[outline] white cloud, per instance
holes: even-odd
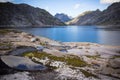
[[[74,7],[74,9],[78,9],[80,6],[80,4],[75,4]]]
[[[120,0],[100,0],[100,3],[105,4],[109,4],[117,2],[120,2]]]
[[[10,2],[14,0],[12,0],[0,0],[0,2]]]
[[[49,10],[49,7],[47,6],[46,5],[45,10]]]

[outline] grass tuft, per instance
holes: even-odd
[[[43,58],[47,57],[51,60],[55,61],[59,61],[64,62],[68,65],[70,65],[76,67],[83,67],[87,65],[87,63],[83,61],[80,57],[75,56],[71,55],[73,56],[65,56],[59,57],[49,54],[48,54],[44,52],[30,52],[26,53],[22,53],[24,54],[21,56],[26,56],[32,58],[30,57],[35,57],[41,59],[45,59]]]
[[[9,33],[10,31],[11,30],[3,29],[1,31],[0,29],[0,34],[4,35],[5,34]]]
[[[86,76],[84,77],[92,77],[99,78],[97,76],[84,70],[82,69],[79,70]]]
[[[92,55],[86,55],[86,57],[94,59],[100,58],[100,55],[90,56]]]

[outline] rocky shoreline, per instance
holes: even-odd
[[[15,68],[11,67],[7,64],[0,66],[1,70],[0,73],[0,80],[119,80],[120,78],[120,46],[114,46],[102,45],[94,43],[90,43],[74,42],[60,42],[51,40],[47,38],[35,36],[28,33],[23,32],[14,30],[1,29],[0,32],[0,55],[1,59],[3,56],[18,56],[22,58],[28,58],[32,61],[37,64],[40,64],[46,66],[47,68],[46,70],[30,71],[29,70],[25,71],[24,70],[20,71]],[[1,65],[2,64],[4,63],[6,59],[3,59],[3,61],[0,61]],[[27,62],[25,66],[28,65]],[[16,64],[14,61],[14,65]],[[4,66],[6,65],[7,67]]]

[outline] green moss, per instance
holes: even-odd
[[[74,55],[70,55],[66,57],[66,61],[68,65],[70,65],[78,67],[83,67],[87,65],[86,62],[85,62],[79,57]]]
[[[86,76],[84,77],[92,77],[99,78],[97,76],[84,70],[82,69],[79,70]]]
[[[41,44],[39,45],[46,46],[46,43],[42,42],[39,43]]]
[[[114,58],[112,59],[119,58],[120,58],[119,54],[117,57],[117,55],[112,57]]]
[[[87,63],[83,61],[83,60],[76,56],[65,56],[59,57],[49,54],[48,54],[44,52],[32,52],[28,53],[24,53],[23,56],[32,57],[36,57],[40,59],[45,59],[43,58],[48,57],[50,60],[59,61],[65,62],[68,66],[69,65],[77,67],[83,67],[87,65]]]
[[[94,59],[100,58],[100,55],[90,56],[92,55],[86,55],[86,57]]]
[[[0,34],[6,34],[10,32],[10,30],[5,29],[1,29],[3,30],[0,30]]]
[[[40,59],[42,59],[49,56],[51,54],[47,54],[44,52],[39,52],[35,51],[37,52],[27,52],[22,54],[22,56],[31,57],[36,57]]]
[[[20,31],[7,29],[1,29],[0,31],[0,35],[4,35],[9,33],[12,32],[16,33],[20,33]]]

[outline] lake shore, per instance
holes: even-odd
[[[41,63],[49,68],[52,66],[52,71],[48,71],[40,73],[39,71],[37,72],[32,72],[26,71],[28,72],[22,72],[21,77],[23,77],[22,75],[26,76],[27,79],[25,80],[39,80],[39,77],[41,77],[41,80],[47,80],[45,77],[45,75],[52,80],[56,80],[54,79],[61,80],[67,79],[74,80],[85,80],[83,79],[92,80],[107,80],[107,79],[111,80],[116,79],[114,80],[119,80],[120,78],[120,65],[119,67],[120,61],[120,46],[116,46],[102,45],[96,43],[80,42],[60,42],[48,39],[48,38],[31,35],[31,34],[19,31],[13,30],[0,30],[0,55],[2,56],[9,55],[20,56],[24,53],[23,57],[28,57],[33,61]],[[13,74],[8,74],[1,76],[0,80],[4,79],[9,80],[8,78],[15,77],[19,78],[20,73],[19,71]],[[43,56],[44,55],[44,58],[41,58],[40,52]],[[26,74],[28,74],[32,75],[32,79],[29,75]],[[15,74],[19,74],[17,77]],[[32,47],[32,49],[30,48],[27,47]],[[44,53],[43,55],[42,53],[43,51]],[[49,67],[48,65],[49,62]],[[51,56],[52,54],[52,58]],[[67,59],[66,57],[67,55]]]

